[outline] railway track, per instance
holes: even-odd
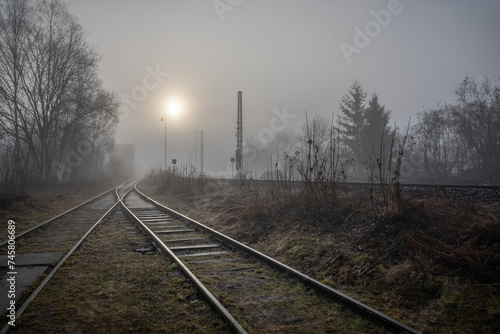
[[[23,297],[22,304],[16,309],[15,320],[19,317],[64,263],[103,220],[114,212],[114,217],[122,212],[148,236],[152,244],[142,244],[139,252],[154,252],[156,247],[166,253],[197,288],[199,292],[221,315],[235,333],[258,332],[323,332],[327,330],[346,332],[379,332],[382,327],[396,333],[418,333],[417,331],[289,267],[191,219],[165,207],[139,192],[132,181],[94,198],[17,236],[16,240],[17,270],[36,269],[36,273],[17,273],[19,277],[29,276],[42,278],[40,283],[29,296]],[[0,332],[5,333],[11,328],[7,323]],[[5,274],[9,270],[4,268],[0,273]]]
[[[406,197],[431,196],[443,196],[447,198],[464,202],[481,202],[492,203],[500,201],[500,186],[496,185],[463,185],[441,184],[406,184],[402,183],[400,187],[402,195]],[[298,188],[304,186],[304,181],[289,181],[241,179],[221,179],[220,182],[224,182],[232,184],[238,184],[262,186],[275,185],[281,187]],[[386,186],[385,184],[356,182],[336,182],[335,186],[340,188],[351,189],[378,188]]]
[[[148,235],[154,246],[166,253],[197,287],[202,294],[226,320],[236,333],[257,332],[315,332],[328,330],[337,331],[377,331],[377,325],[396,333],[419,333],[415,330],[379,312],[320,282],[206,226],[168,208],[141,193],[135,187],[121,201],[125,213]]]
[[[14,256],[2,255],[0,261],[0,274],[4,277],[15,277],[15,292],[10,300],[6,299],[9,289],[9,284],[2,285],[1,298],[2,315],[14,299],[17,307],[21,301],[22,305],[6,313],[8,320],[17,319],[63,264],[73,253],[98,224],[102,222],[114,209],[118,204],[121,197],[134,185],[136,181],[130,181],[107,191],[71,209],[17,235],[14,240],[6,240],[0,243],[1,254],[10,254]],[[39,279],[43,279],[30,296],[21,298],[22,292]],[[0,333],[6,333],[10,326],[8,322],[1,330]],[[15,252],[8,253],[8,249]],[[5,283],[6,279],[2,279],[2,283]]]

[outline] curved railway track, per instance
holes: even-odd
[[[314,332],[319,329],[330,328],[334,331],[339,328],[349,328],[349,322],[356,322],[352,313],[372,321],[363,330],[374,329],[370,326],[382,326],[395,333],[419,333],[415,330],[360,302],[294,269],[208,227],[166,207],[143,194],[134,187],[121,201],[125,213],[133,220],[158,248],[166,253],[228,322],[231,328],[237,333],[274,331],[281,332]]]
[[[119,199],[136,183],[134,179],[99,195],[36,226],[16,235],[14,244],[8,240],[0,243],[1,254],[7,254],[8,245],[15,245],[15,256],[8,261],[7,255],[0,261],[0,274],[14,276],[22,287],[17,286],[16,293],[16,306],[20,301],[22,304],[15,309],[15,318],[9,319],[18,319],[27,307],[49,281],[57,271],[94,229],[98,225],[110,214],[119,203]],[[44,278],[41,282],[27,298],[21,298],[22,290],[32,284],[39,277]],[[6,333],[11,326],[7,323],[0,331],[0,333]],[[7,295],[6,291],[1,291],[4,302]],[[6,309],[3,304],[2,310]],[[12,266],[8,268],[7,263]]]

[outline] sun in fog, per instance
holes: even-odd
[[[176,99],[173,99],[168,101],[166,106],[166,110],[169,115],[173,117],[177,117],[182,113],[183,109],[183,105],[181,101]]]

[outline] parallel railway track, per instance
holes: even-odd
[[[400,187],[402,194],[407,197],[423,195],[434,195],[447,196],[454,199],[458,199],[467,201],[482,202],[491,202],[500,201],[500,186],[496,185],[464,185],[442,184],[409,184],[401,183]],[[217,181],[233,184],[265,186],[273,185],[275,186],[293,188],[299,188],[304,185],[304,181],[288,181],[241,179],[221,179]],[[335,185],[338,189],[361,189],[373,187],[375,189],[387,186],[387,184],[354,182],[336,182]]]
[[[24,282],[29,276],[28,285],[39,276],[44,279],[25,300],[20,299],[21,291],[16,291],[16,303],[23,301],[22,305],[16,307],[15,319],[19,318],[23,312],[58,270],[94,229],[98,225],[110,214],[119,203],[119,199],[134,185],[136,181],[131,181],[109,190],[75,207],[17,235],[15,239],[15,256],[11,262],[7,262],[7,255],[0,263],[0,273],[18,277]],[[11,244],[6,239],[0,245],[3,254],[7,254],[7,246]],[[0,333],[6,333],[11,326],[7,323],[0,331]],[[8,294],[1,291],[3,299]],[[9,263],[13,263],[13,267],[6,267]],[[5,313],[2,307],[2,314]]]

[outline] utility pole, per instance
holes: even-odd
[[[162,121],[164,122],[164,129],[165,127],[164,136],[164,167],[166,173],[167,167],[167,160],[166,153],[167,149],[166,136],[166,125],[167,121],[166,118],[162,117],[161,120]]]
[[[238,98],[237,121],[237,131],[236,135],[237,139],[236,156],[236,168],[240,178],[241,178],[243,171],[243,157],[242,153],[243,149],[243,139],[242,111],[242,92],[238,90]]]
[[[195,129],[193,131],[195,135],[194,155],[194,165],[195,171],[198,166],[198,136],[199,130]]]
[[[201,130],[201,158],[200,156],[201,162],[201,173],[204,173],[204,132],[205,131]]]
[[[231,161],[232,172],[231,177],[232,180],[234,177],[234,166],[235,158],[231,158],[230,162]]]

